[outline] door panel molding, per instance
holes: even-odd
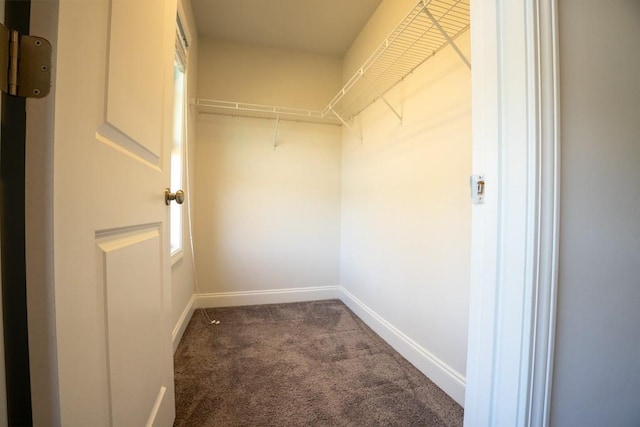
[[[166,346],[164,316],[165,310],[161,275],[163,242],[161,236],[161,223],[148,226],[123,228],[118,232],[113,230],[97,233],[97,277],[101,278],[105,299],[105,321],[111,421],[112,425],[142,425],[155,417],[153,408],[160,407],[167,388],[163,352]]]
[[[139,161],[146,166],[160,171],[161,159],[157,154],[150,151],[143,145],[131,138],[109,123],[104,123],[97,128],[96,135],[96,139],[111,148],[134,159]]]
[[[164,104],[164,63],[163,58],[165,29],[157,26],[157,22],[164,21],[165,10],[159,6],[157,0],[111,0],[108,40],[106,121],[159,158],[162,152],[164,129],[149,124],[162,123],[165,117]]]

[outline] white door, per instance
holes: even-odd
[[[176,0],[60,0],[55,78],[54,243],[56,329],[61,424],[65,426],[171,426],[175,415],[171,334],[171,309],[168,208],[165,204],[164,189],[169,184],[173,56],[176,15]]]

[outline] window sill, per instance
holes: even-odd
[[[171,267],[173,268],[175,264],[183,258],[184,254],[184,250],[181,248],[171,253]]]

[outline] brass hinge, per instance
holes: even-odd
[[[0,24],[0,90],[10,95],[26,97],[42,98],[50,92],[51,80],[51,61],[52,47],[49,41],[41,37],[23,35]]]

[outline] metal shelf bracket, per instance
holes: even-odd
[[[469,69],[471,69],[471,64],[470,62],[457,46],[454,41],[444,29],[440,24],[438,20],[434,17],[427,7],[427,3],[423,0],[422,1],[423,11],[429,18],[433,23],[435,27],[439,30],[442,35],[446,40],[448,45],[450,45]]]
[[[278,144],[278,136],[279,130],[280,116],[278,113],[276,116],[275,135],[274,134],[273,148],[274,150],[277,148]]]
[[[278,132],[280,129],[280,114],[276,114],[276,132],[274,136],[273,134],[273,147],[274,151],[277,147],[278,149]]]
[[[361,134],[359,133],[350,125],[343,119],[341,115],[336,112],[332,107],[330,110],[341,123],[346,127],[357,137],[359,141],[363,142],[363,138]]]
[[[380,97],[383,101],[398,119],[401,125],[403,124],[403,118],[401,114],[391,105],[383,95],[380,95]]]

